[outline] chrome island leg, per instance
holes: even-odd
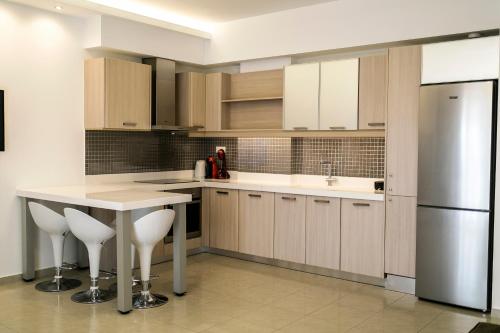
[[[173,290],[175,295],[180,296],[184,295],[186,291],[185,273],[186,259],[186,203],[183,203],[174,205],[174,209],[176,214],[173,225]]]
[[[30,281],[34,280],[35,276],[34,249],[35,233],[35,224],[31,215],[29,211],[28,202],[28,198],[21,198],[22,228],[22,277],[24,281]]]
[[[132,287],[131,264],[131,230],[132,226],[131,217],[131,211],[116,211],[116,226],[117,262],[117,301],[118,311],[124,315],[132,310]]]

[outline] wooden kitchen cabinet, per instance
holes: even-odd
[[[274,237],[274,258],[287,261],[304,264],[306,251],[305,249],[306,235],[306,197],[301,195],[275,193],[275,214]]]
[[[205,118],[205,131],[220,131],[222,124],[222,115],[226,105],[221,102],[227,97],[227,92],[225,88],[229,79],[229,74],[218,72],[216,73],[212,73],[206,74],[205,83],[206,81]]]
[[[239,190],[239,217],[238,221],[239,225],[238,229],[239,239],[239,252],[262,257],[273,258],[274,226],[274,193],[266,192],[245,191]]]
[[[85,129],[151,130],[151,66],[139,63],[107,58],[85,60],[84,76],[85,98]]]
[[[416,218],[417,202],[416,197],[387,196],[386,209],[385,251],[385,272],[391,274],[415,278],[416,236]]]
[[[417,196],[418,132],[418,119],[421,61],[421,46],[389,48],[389,66],[388,99],[386,139],[387,177],[386,192],[391,195],[412,196]]]
[[[384,277],[384,238],[385,210],[384,202],[380,201],[354,200],[352,199],[341,199],[341,270],[353,273],[382,278]]]
[[[210,240],[209,239],[210,247],[232,251],[238,251],[238,190],[218,189],[210,189],[209,201],[210,199],[209,216],[209,220],[210,226],[209,228]]]
[[[285,67],[284,78],[284,130],[318,130],[319,95],[320,69],[319,63],[308,63],[304,64],[292,65]]]
[[[388,55],[385,54],[361,57],[359,65],[359,129],[363,130],[384,129],[386,120],[387,103],[388,63]]]
[[[341,200],[337,198],[316,197],[308,196],[306,206],[306,264],[321,267],[340,270],[340,228]]]
[[[326,62],[322,62],[320,71],[321,73],[320,85],[319,130],[358,130],[358,79],[359,61],[357,57],[353,59],[345,59]]]
[[[179,125],[185,127],[190,127],[205,128],[206,116],[205,112],[206,96],[206,82],[204,73],[190,72],[176,73],[176,119]]]

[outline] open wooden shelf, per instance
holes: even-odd
[[[246,130],[250,129],[265,130],[279,130],[283,128],[283,70],[272,70],[255,72],[231,74],[223,74],[221,79],[220,100],[220,129],[225,130]]]
[[[228,99],[222,100],[222,103],[226,103],[245,102],[261,101],[278,100],[282,100],[283,98],[283,96],[275,96],[273,97],[260,97],[248,98]]]

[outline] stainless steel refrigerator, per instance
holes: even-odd
[[[491,278],[496,140],[497,80],[428,85],[422,85],[420,91],[418,169],[416,287],[416,295],[421,298],[486,311],[491,309]]]

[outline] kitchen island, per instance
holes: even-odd
[[[186,292],[185,276],[186,254],[186,203],[192,200],[191,195],[174,193],[160,192],[153,188],[136,188],[134,183],[115,185],[84,185],[38,188],[32,189],[17,189],[17,196],[21,198],[22,220],[22,266],[23,272],[22,276],[25,281],[32,281],[35,277],[35,265],[34,261],[35,253],[34,243],[35,233],[35,224],[28,208],[28,202],[34,200],[43,200],[65,204],[114,210],[116,214],[117,260],[117,305],[119,313],[129,313],[132,309],[131,242],[131,229],[132,225],[131,214],[132,210],[169,205],[173,205],[176,214],[173,226],[173,244],[174,248],[173,265],[174,276],[173,283],[174,293],[179,296]]]

